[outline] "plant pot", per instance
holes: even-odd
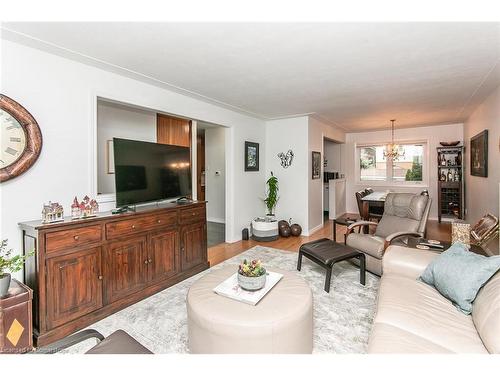
[[[7,273],[2,276],[0,276],[0,298],[5,296],[9,293],[8,292],[11,280],[11,275]]]
[[[266,280],[266,274],[260,275],[262,276],[252,277],[242,275],[238,272],[237,276],[238,278],[238,283],[241,288],[245,290],[252,291],[260,290],[261,289],[265,286]]]

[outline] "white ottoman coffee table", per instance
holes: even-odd
[[[187,296],[188,335],[190,353],[238,353],[243,354],[250,353],[311,353],[313,345],[313,320],[312,293],[310,288],[304,280],[292,273],[276,269],[268,270],[284,274],[283,278],[277,284],[258,304],[254,306],[218,295],[213,290],[217,285],[237,271],[237,265],[231,265],[211,272],[196,281],[191,287]]]

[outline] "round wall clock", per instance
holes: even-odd
[[[42,137],[40,129],[36,121],[30,113],[22,106],[12,99],[0,93],[0,121],[1,125],[0,175],[0,183],[18,176],[28,170],[36,161],[41,151],[42,145]]]

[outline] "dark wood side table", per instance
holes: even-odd
[[[17,280],[12,278],[8,294],[4,297],[0,299],[0,353],[5,354],[5,353],[16,354],[28,352],[32,350],[33,341],[32,320],[32,301],[33,293],[31,289]]]
[[[356,219],[352,219],[341,216],[333,220],[333,241],[336,242],[336,237],[337,239],[336,232],[336,226],[339,225],[347,227],[352,224],[356,222]],[[345,241],[345,233],[344,235],[344,243]]]

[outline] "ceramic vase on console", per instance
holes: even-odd
[[[9,293],[8,292],[11,280],[11,275],[8,273],[4,273],[4,274],[0,276],[0,298],[5,296]]]

